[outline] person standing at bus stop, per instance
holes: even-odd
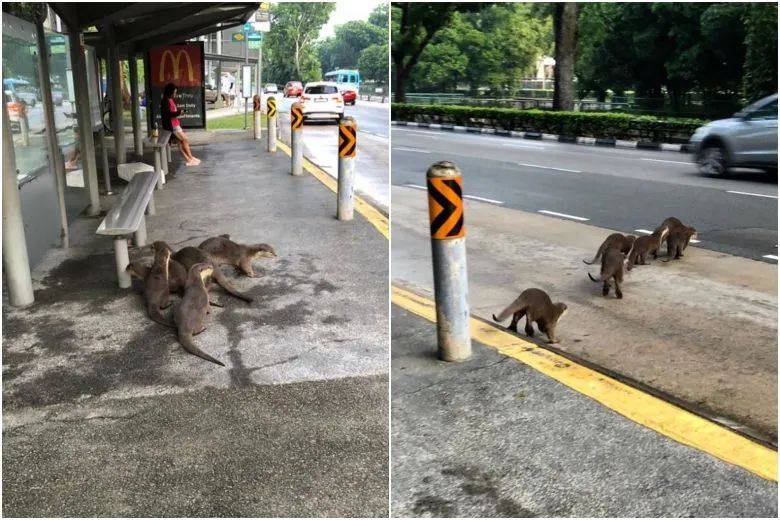
[[[180,144],[180,148],[186,160],[186,166],[195,166],[202,162],[192,154],[187,136],[184,133],[178,117],[184,113],[177,108],[175,101],[177,92],[177,88],[173,83],[169,83],[164,87],[163,96],[161,102],[161,112],[162,127],[166,130],[170,131]]]

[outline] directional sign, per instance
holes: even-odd
[[[429,210],[431,237],[435,239],[453,239],[465,236],[463,219],[462,182],[462,176],[444,178],[428,178]]]
[[[247,33],[253,32],[253,28],[252,23],[251,23],[248,22],[244,24],[243,29],[244,32]]]
[[[233,33],[232,36],[232,41],[237,42],[241,42],[245,40],[245,36],[243,33],[239,32],[237,33]]]
[[[246,37],[248,41],[262,41],[263,39],[263,34],[261,33],[257,33],[253,32],[247,34]]]

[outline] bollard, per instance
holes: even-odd
[[[432,164],[427,172],[427,180],[435,294],[437,321],[438,351],[440,359],[447,361],[465,361],[471,357],[471,344],[469,320],[467,271],[461,173],[455,165],[447,160]]]
[[[276,143],[277,135],[276,131],[277,125],[277,114],[276,101],[274,97],[269,97],[267,101],[267,152],[276,152]]]
[[[303,147],[302,139],[303,117],[302,105],[296,101],[291,107],[291,164],[292,162],[291,174],[297,176],[302,175],[302,169]]]
[[[257,94],[253,96],[253,119],[254,139],[257,140],[261,139],[261,127],[262,123],[261,116],[261,97]]]
[[[338,171],[337,192],[337,216],[338,220],[344,220],[348,221],[353,219],[354,164],[356,154],[357,126],[356,121],[350,115],[339,119]]]
[[[127,240],[126,236],[116,236],[114,239],[114,245],[116,265],[116,269],[118,280],[119,288],[129,288],[132,282],[130,274],[126,272],[126,268],[129,263],[129,256]]]

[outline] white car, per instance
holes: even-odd
[[[305,85],[304,89],[299,101],[303,106],[303,110],[304,120],[321,119],[333,119],[337,120],[344,116],[344,101],[342,96],[338,90],[337,84],[333,82],[313,82]]]
[[[266,84],[265,88],[264,89],[265,93],[274,93],[274,94],[278,93],[278,88],[276,84]]]

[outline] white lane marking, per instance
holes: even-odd
[[[778,261],[778,256],[774,255],[763,255],[763,258],[766,258],[771,259],[777,261]]]
[[[639,159],[641,159],[642,160],[656,162],[668,163],[681,164],[690,166],[694,163],[690,161],[681,161],[667,160],[648,158],[643,158],[645,157]]]
[[[504,204],[504,202],[492,199],[475,196],[468,195],[464,195],[464,198],[472,199],[476,200],[495,204],[502,205]],[[427,191],[427,188],[423,186],[412,184],[403,184],[404,187],[408,187],[417,189]]]
[[[640,233],[647,234],[652,234],[652,231],[647,230],[643,229],[635,229],[635,231]],[[690,243],[700,243],[700,240],[694,239],[690,239]]]
[[[504,204],[504,202],[492,199],[485,198],[474,196],[468,195],[464,195],[464,198],[472,199],[480,201],[502,205]]]
[[[392,149],[394,151],[403,151],[419,153],[429,154],[432,152],[428,151],[419,149],[396,146],[393,146]]]
[[[581,217],[560,213],[547,210],[540,210],[537,212],[541,213],[560,217],[565,218],[571,219],[579,221],[587,221],[590,219]]]
[[[776,196],[761,194],[747,192],[737,191],[727,190],[727,193],[752,196],[768,198],[776,199],[779,197],[777,196]]]
[[[547,169],[567,172],[574,173],[582,173],[582,171],[578,170],[567,169],[563,168],[551,167],[539,165],[524,163],[515,163],[521,166],[531,167],[534,168]]]

